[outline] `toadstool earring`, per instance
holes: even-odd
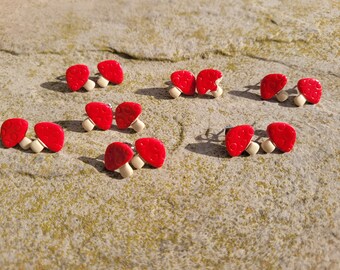
[[[50,122],[41,122],[37,124],[36,124],[34,128],[36,134],[38,138],[31,143],[30,146],[32,151],[36,153],[42,152],[41,151],[45,148],[49,148],[48,149],[53,152],[58,152],[63,148],[64,142],[64,132],[61,126],[57,124]]]
[[[255,155],[258,151],[260,147],[257,143],[252,141],[252,138],[254,134],[254,129],[252,126],[248,125],[240,125],[229,129],[226,133],[225,140],[226,149],[230,156],[234,157],[235,156],[240,156],[245,150],[250,156]]]
[[[137,153],[133,158],[132,157],[131,163],[134,167],[134,168],[138,169],[142,168],[145,164],[146,163],[150,165],[155,168],[161,168],[164,163],[166,156],[166,150],[164,145],[163,142],[156,138],[139,138],[135,143],[135,149]]]
[[[101,75],[97,81],[97,84],[102,87],[106,87],[108,84],[110,82],[114,84],[119,84],[123,82],[124,77],[123,70],[119,62],[118,62],[114,60],[106,60],[99,63],[98,62],[97,68]]]
[[[223,92],[222,88],[220,88],[218,84],[222,80],[223,76],[222,72],[218,70],[212,69],[207,69],[200,71],[200,72],[197,77],[196,83],[197,87],[197,91],[199,95],[203,95],[210,91],[211,93],[215,98],[220,96]]]
[[[72,66],[67,69],[66,74],[66,79],[68,87],[73,91],[77,91],[83,87],[84,88],[88,91],[94,90],[95,84],[92,80],[89,80],[90,71],[88,67],[88,66],[82,64],[78,64]]]
[[[25,119],[19,118],[13,118],[5,120],[1,126],[1,137],[2,143],[4,147],[9,148],[13,147],[19,144],[22,149],[26,150],[30,148],[30,145],[32,141],[28,138],[27,139],[26,135],[28,128],[28,123]]]
[[[275,122],[268,125],[267,129],[267,133],[269,137],[269,139],[268,139],[261,144],[261,148],[267,153],[271,153],[272,152],[277,148],[283,152],[289,152],[293,149],[296,139],[296,132],[294,128],[290,125],[288,123],[280,122]]]
[[[175,99],[179,97],[182,94],[191,96],[195,94],[196,84],[196,80],[194,74],[189,71],[185,70],[178,70],[180,71],[176,71],[171,74],[171,85],[169,89],[169,94]]]
[[[119,104],[115,110],[114,117],[116,121],[118,129],[126,129],[131,126],[136,132],[140,132],[141,131],[145,128],[145,124],[139,119],[139,117],[142,112],[142,107],[140,104],[132,102],[124,102],[120,104]]]
[[[128,144],[120,142],[112,142],[106,149],[104,158],[105,168],[110,171],[116,171],[120,173],[123,178],[129,177],[133,174],[133,170],[129,164],[134,155],[134,153],[132,149]]]
[[[90,102],[85,106],[85,110],[88,116],[82,123],[82,127],[87,131],[91,131],[96,125],[99,129],[103,130],[107,130],[111,128],[113,119],[113,114],[111,105],[100,102]]]
[[[306,102],[307,101],[312,104],[316,104],[320,101],[322,93],[322,86],[320,82],[316,79],[312,78],[303,78],[298,81],[297,86],[298,90],[298,94],[299,95],[294,98],[294,103],[299,107],[303,106]]]
[[[288,94],[286,91],[282,90],[287,83],[287,77],[283,74],[267,74],[261,81],[260,88],[261,98],[265,100],[270,100],[274,95],[280,103],[288,99]]]

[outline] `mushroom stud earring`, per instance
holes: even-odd
[[[320,101],[322,93],[322,88],[321,84],[317,79],[311,78],[303,78],[298,81],[297,86],[299,93],[299,95],[294,98],[294,103],[299,107],[303,106],[306,102],[307,101],[312,104],[316,104]]]
[[[124,143],[120,142],[112,142],[106,149],[104,158],[105,168],[110,171],[118,171],[124,179],[125,178],[131,176],[133,173],[133,171],[130,165],[129,166],[129,162],[133,157],[134,153],[130,146]]]
[[[95,84],[92,80],[89,80],[90,71],[88,67],[88,66],[82,64],[78,64],[72,66],[67,69],[66,74],[66,79],[68,87],[73,91],[77,91],[83,87],[84,88],[88,91],[94,90]]]
[[[87,131],[91,131],[96,125],[99,129],[103,130],[107,130],[110,129],[112,125],[113,117],[112,107],[108,104],[103,103],[99,102],[89,102],[85,107],[86,112],[88,116],[82,123],[82,127]]]
[[[48,148],[50,151],[54,152],[58,152],[63,148],[64,142],[64,132],[61,126],[57,124],[50,122],[41,122],[37,124],[36,124],[34,128],[36,134],[38,138],[32,142],[30,146],[32,151],[36,153],[37,153],[41,152],[44,148]]]
[[[241,154],[245,151],[250,155],[255,155],[258,151],[260,147],[256,142],[251,141],[254,134],[254,130],[252,126],[248,125],[241,125],[232,128],[228,130],[226,134],[225,141],[227,151],[231,157],[242,155]]]
[[[292,126],[287,123],[279,122],[275,122],[268,125],[267,129],[267,133],[269,137],[269,139],[268,139],[261,144],[262,149],[267,153],[271,153],[272,152],[277,148],[283,152],[289,152],[293,149],[296,139],[296,132],[294,128]]]
[[[123,81],[124,77],[123,70],[119,62],[118,62],[114,60],[106,60],[99,63],[98,63],[97,67],[101,75],[97,81],[97,84],[102,87],[106,87],[108,84],[110,82],[114,84],[121,84]]]
[[[218,84],[222,80],[223,76],[222,72],[218,70],[212,69],[206,69],[204,70],[203,70],[198,74],[196,82],[198,94],[203,95],[210,91],[211,93],[215,98],[220,96],[223,92],[222,88],[220,88]]]
[[[139,117],[142,112],[142,107],[140,104],[132,102],[122,102],[124,103],[119,104],[115,110],[114,118],[115,118],[117,125],[118,129],[126,129],[131,126],[136,132],[140,132],[144,129],[145,125],[139,118]]]
[[[5,121],[4,121],[1,127],[1,135],[2,143],[6,148],[10,148],[15,146],[18,144],[25,150],[29,149],[30,145],[32,141],[28,138],[27,139],[26,135],[28,128],[28,122],[25,120],[21,118],[12,118]]]
[[[195,94],[196,84],[196,80],[194,74],[189,71],[185,70],[178,70],[180,71],[176,71],[171,74],[171,83],[172,85],[170,86],[169,93],[174,99],[178,97],[182,94],[191,96]]]
[[[277,96],[276,97],[279,102],[282,102],[288,99],[288,94],[286,91],[282,90],[287,83],[287,77],[283,74],[267,74],[261,81],[260,87],[260,91],[262,99],[267,100],[271,99],[273,96]]]
[[[137,153],[137,155],[132,158],[131,163],[136,169],[138,169],[142,168],[145,164],[146,163],[156,168],[160,168],[164,163],[166,155],[166,152],[164,144],[159,140],[155,138],[139,138],[135,143],[135,149]]]

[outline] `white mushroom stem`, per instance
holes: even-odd
[[[270,153],[274,151],[275,150],[275,146],[271,141],[270,139],[265,140],[267,141],[262,142],[261,146],[263,150],[267,153]]]
[[[169,93],[171,96],[172,97],[175,99],[179,97],[180,96],[182,92],[176,87],[175,86],[171,86],[170,90],[169,88]]]
[[[26,150],[30,148],[30,144],[32,143],[32,140],[26,137],[24,137],[19,144],[22,149]]]
[[[248,151],[248,154],[252,156],[256,154],[259,150],[260,147],[258,143],[251,141],[247,147],[246,150],[247,153]]]
[[[134,167],[134,168],[139,169],[140,169],[144,166],[146,162],[141,158],[139,154],[136,155],[132,158],[131,163]]]
[[[276,97],[279,102],[283,102],[287,100],[289,96],[287,92],[284,90],[282,90],[276,94]]]
[[[294,102],[296,105],[296,106],[300,107],[304,105],[306,102],[307,101],[305,97],[301,94],[300,94],[294,98]]]
[[[89,91],[93,90],[95,86],[95,82],[94,82],[91,80],[87,80],[87,82],[83,85],[83,89],[84,88],[88,91]]]
[[[31,150],[36,153],[42,152],[41,151],[45,148],[47,148],[45,144],[38,138],[39,139],[34,140],[30,145]]]
[[[101,75],[97,81],[97,84],[102,87],[106,87],[109,83],[109,81],[102,76]]]
[[[141,131],[145,128],[145,124],[140,120],[138,119],[140,118],[136,118],[136,119],[131,125],[131,126],[136,132],[140,132]]]
[[[117,170],[118,172],[119,170],[119,172],[123,178],[125,178],[129,177],[133,174],[133,170],[129,164],[128,162],[126,163]]]
[[[82,123],[82,127],[88,132],[92,130],[93,130],[93,129],[95,126],[94,122],[89,118],[86,118]]]
[[[217,84],[217,88],[216,91],[211,91],[212,95],[216,98],[222,95],[223,91],[222,88],[220,88]]]

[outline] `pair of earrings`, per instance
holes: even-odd
[[[1,133],[2,144],[7,148],[15,147],[18,143],[25,151],[30,148],[33,152],[37,153],[41,152],[45,148],[46,148],[53,152],[59,152],[63,148],[64,142],[64,132],[61,126],[57,124],[50,122],[43,122],[37,123],[34,127],[35,132],[37,138],[33,141],[25,136],[28,129],[28,123],[25,119],[19,118],[11,118],[3,122],[0,133]]]
[[[67,84],[71,91],[77,91],[84,87],[88,91],[93,90],[95,86],[95,82],[89,79],[90,71],[87,65],[81,64],[77,64],[68,68],[66,72],[66,78]],[[98,77],[97,84],[101,87],[106,87],[110,81],[112,84],[119,84],[123,82],[124,76],[123,70],[120,63],[114,60],[106,60],[101,62],[97,66],[98,70],[101,75]]]
[[[114,142],[107,146],[104,157],[105,168],[110,171],[116,171],[120,173],[123,178],[129,177],[133,174],[133,170],[129,163],[131,163],[135,169],[141,169],[146,163],[155,168],[159,168],[163,166],[166,156],[166,150],[163,142],[156,138],[141,138],[136,141],[134,147],[128,143],[118,142]]]
[[[262,99],[268,100],[275,96],[279,102],[283,102],[288,99],[288,93],[283,89],[287,83],[288,79],[284,74],[268,74],[261,80],[260,87],[260,91]],[[322,93],[322,85],[317,79],[313,78],[303,78],[298,81],[296,86],[292,89],[297,88],[298,90],[298,95],[294,98],[294,102],[296,106],[300,107],[304,105],[307,101],[312,104],[316,104],[320,101]]]
[[[191,96],[195,94],[195,89],[199,95],[203,95],[210,92],[215,98],[221,96],[223,92],[222,88],[217,84],[222,80],[223,76],[222,72],[218,70],[212,69],[206,69],[199,72],[196,80],[193,73],[189,71],[185,70],[179,70],[172,73],[170,78],[171,80],[171,85],[169,89],[169,94],[174,98],[178,98],[182,94]]]
[[[107,130],[111,128],[113,120],[115,118],[118,129],[126,129],[131,126],[136,132],[141,132],[145,128],[145,124],[138,118],[142,112],[142,107],[139,103],[129,102],[124,102],[118,105],[114,113],[111,105],[100,102],[90,102],[84,107],[88,117],[82,122],[82,126],[86,131],[90,131],[96,126],[102,130]]]
[[[225,137],[225,141],[226,149],[230,156],[234,157],[240,155],[245,151],[250,155],[254,155],[258,152],[260,147],[258,143],[252,141],[252,136],[253,138],[255,132],[253,127],[249,125],[242,125],[227,129]],[[293,149],[296,139],[296,132],[294,128],[287,123],[281,122],[275,122],[267,125],[267,134],[269,138],[261,144],[261,148],[267,153],[271,153],[277,148],[283,152],[289,152]]]

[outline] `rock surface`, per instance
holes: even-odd
[[[33,137],[33,126],[40,121],[57,122],[65,128],[66,144],[61,152],[36,154],[16,148],[0,150],[0,266],[10,269],[190,269],[194,268],[209,269],[340,269],[340,146],[339,141],[340,89],[340,3],[332,0],[312,1],[248,1],[151,1],[90,1],[16,1],[2,0],[0,15],[0,123],[12,117],[22,117],[30,122],[29,136]],[[256,140],[264,141],[266,125],[276,121],[290,122],[297,130],[297,142],[292,153],[259,154],[255,156],[228,157],[224,145],[223,127],[244,124],[254,124]],[[158,137],[167,146],[167,159],[162,169],[140,169],[130,179],[120,179],[117,174],[104,170],[103,155],[107,145],[114,141],[132,142],[142,137]],[[115,107],[121,102],[130,101],[142,104],[144,111],[141,118],[147,125],[141,134],[118,130],[115,125],[108,131],[84,132],[80,124],[84,119],[85,105],[90,101],[109,102]],[[317,77],[323,85],[324,93],[320,103],[297,108],[293,104],[294,90],[288,101],[280,104],[276,101],[262,101],[256,85],[267,73],[285,73],[289,79],[287,89],[291,88],[303,77]],[[204,68],[218,68],[225,74],[221,84],[225,93],[216,100],[208,96],[171,99],[166,89],[171,72],[186,68],[196,74]],[[125,72],[125,80],[121,85],[97,88],[92,92],[70,92],[62,78],[68,66],[78,63],[88,64],[94,77],[97,63],[106,59],[115,59],[121,63]]]

